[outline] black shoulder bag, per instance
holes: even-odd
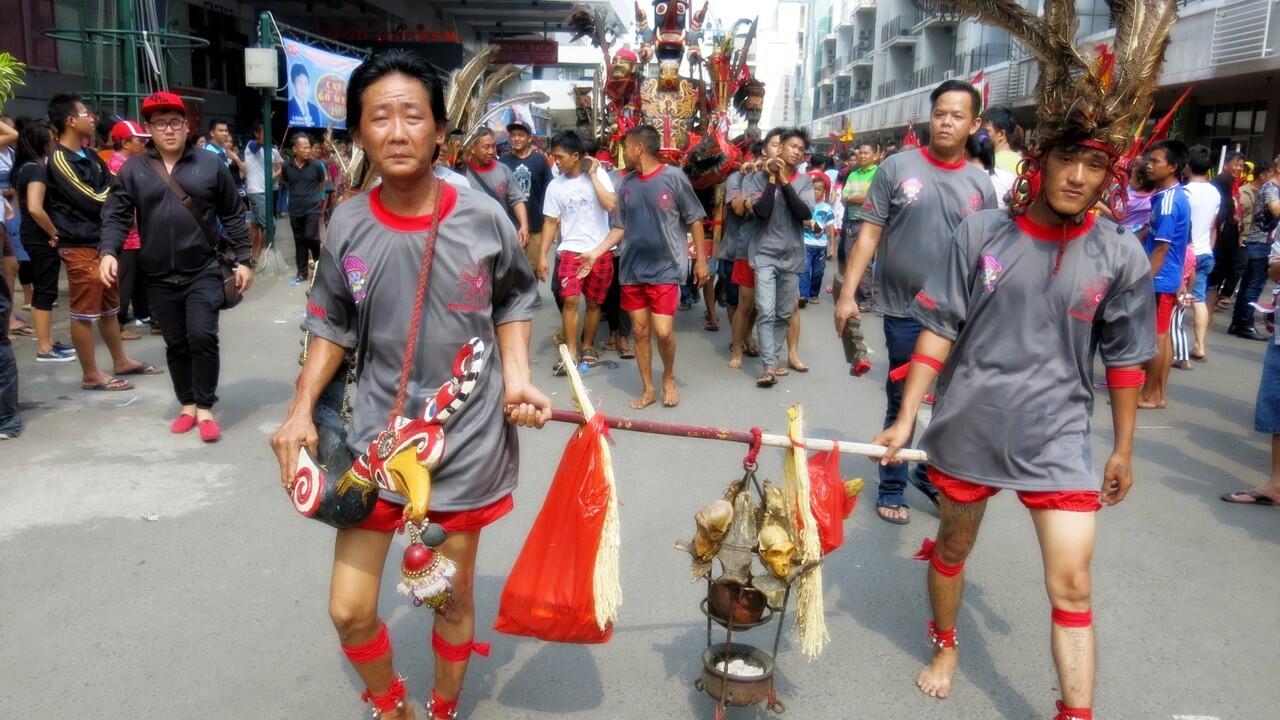
[[[228,248],[229,242],[227,238],[216,235],[204,216],[195,206],[194,200],[190,196],[174,179],[160,159],[153,156],[148,156],[148,162],[151,168],[179,199],[181,204],[194,218],[208,241],[212,245],[218,264],[222,280],[223,301],[220,309],[231,309],[240,303],[243,296],[236,284],[235,269],[237,262],[233,252]]]

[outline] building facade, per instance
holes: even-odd
[[[900,138],[908,123],[927,124],[929,92],[941,82],[952,77],[971,81],[980,71],[990,88],[990,105],[1010,105],[1028,130],[1034,126],[1034,89],[1037,78],[1037,62],[1005,32],[944,11],[933,0],[814,0],[806,59],[811,72],[807,122],[814,138],[824,138],[849,124],[858,136],[883,140]],[[1190,143],[1204,143],[1220,153],[1223,148],[1241,149],[1252,159],[1272,159],[1280,149],[1280,0],[1182,0],[1161,76],[1154,117],[1159,118],[1189,86],[1194,86],[1189,100],[1177,116],[1171,135]],[[1080,20],[1078,44],[1087,49],[1110,41],[1113,36],[1106,0],[1082,0],[1076,3]],[[1032,13],[1042,12],[1042,0],[1021,0]]]

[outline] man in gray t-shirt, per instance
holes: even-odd
[[[496,160],[496,143],[492,130],[482,128],[470,145],[470,155],[464,173],[475,189],[486,194],[498,203],[506,212],[513,225],[522,248],[528,245],[529,237],[529,224],[526,204],[528,199],[509,167]]]
[[[982,99],[966,82],[947,81],[932,93],[929,146],[904,150],[884,159],[871,182],[862,211],[862,226],[845,268],[840,296],[836,305],[836,330],[843,334],[846,318],[860,316],[854,294],[873,256],[889,366],[896,369],[908,361],[922,325],[910,315],[910,304],[931,269],[947,255],[953,231],[965,218],[980,210],[998,207],[993,187],[987,174],[965,161],[965,141],[982,126],[977,112]],[[910,478],[905,465],[881,466],[877,510],[882,520],[902,524],[909,519],[903,491],[908,480],[936,502],[936,491],[929,485],[924,468],[918,465]],[[898,416],[903,384],[887,379],[885,389],[887,401],[885,427]]]
[[[750,204],[755,220],[755,230],[748,241],[748,258],[755,275],[756,328],[760,345],[763,370],[756,382],[758,387],[766,388],[775,385],[777,376],[787,374],[788,369],[782,365],[781,352],[789,326],[793,321],[799,298],[799,276],[804,264],[803,223],[810,219],[815,202],[812,179],[795,167],[803,158],[809,140],[803,131],[789,128],[776,136],[780,154],[766,163],[765,172],[752,175],[754,188],[757,176],[768,179],[759,198]],[[790,366],[800,371],[808,370],[796,357],[797,350],[793,341],[789,353]]]

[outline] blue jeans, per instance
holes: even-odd
[[[923,327],[920,322],[912,318],[891,317],[886,315],[883,319],[884,332],[889,371],[909,361]],[[877,505],[905,505],[904,493],[907,481],[908,463],[899,464],[879,467],[879,487]],[[886,380],[885,389],[887,404],[884,427],[887,428],[896,421],[903,395],[904,383]],[[917,464],[913,470],[918,483],[931,487],[927,478],[925,465]]]
[[[757,334],[764,371],[784,367],[781,358],[789,323],[798,303],[799,274],[770,266],[756,267],[755,301],[757,310]]]
[[[817,300],[820,296],[822,283],[825,273],[827,247],[805,246],[805,268],[800,272],[799,281],[799,298],[807,300]]]
[[[18,410],[18,369],[11,345],[7,342],[0,345],[0,433],[16,439],[21,433],[23,428],[22,423]]]
[[[1265,243],[1245,243],[1244,250],[1247,259],[1241,285],[1241,291],[1237,293],[1235,306],[1231,323],[1231,327],[1238,331],[1247,331],[1254,327],[1255,312],[1249,304],[1258,300],[1266,284],[1269,246]]]
[[[1255,431],[1280,436],[1280,346],[1270,343],[1264,358],[1255,409]]]
[[[1194,285],[1191,291],[1194,301],[1199,303],[1203,303],[1207,301],[1208,279],[1214,268],[1215,264],[1215,256],[1211,253],[1196,256],[1196,265]]]

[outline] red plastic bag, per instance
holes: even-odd
[[[831,553],[843,544],[844,536],[843,522],[849,515],[856,504],[856,496],[846,499],[843,482],[841,478],[839,452],[837,447],[829,452],[818,453],[808,458],[811,511],[816,521],[821,548],[823,555]]]
[[[602,632],[596,623],[593,584],[595,562],[605,520],[610,490],[605,474],[600,439],[603,428],[603,416],[598,415],[571,438],[564,452],[544,502],[504,587],[494,630],[509,634],[535,637],[546,641],[576,643],[603,643],[611,639],[612,625]]]

